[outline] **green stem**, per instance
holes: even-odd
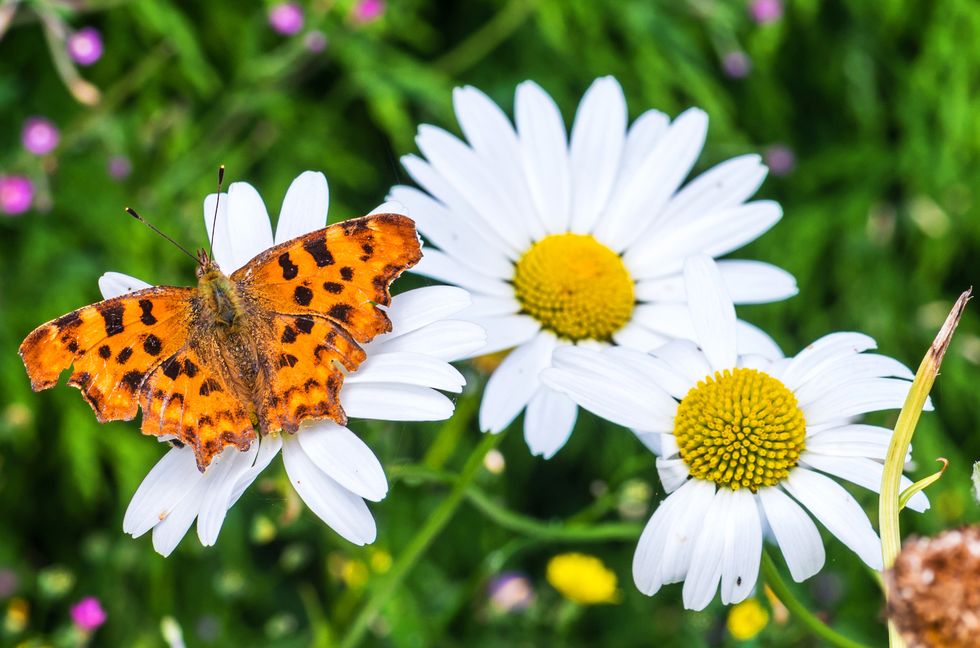
[[[450,76],[454,76],[474,65],[499,45],[523,24],[535,7],[537,0],[512,0],[499,12],[465,40],[435,62],[432,66]]]
[[[900,550],[901,539],[899,522],[900,504],[900,483],[907,454],[920,416],[940,367],[944,355],[971,293],[968,289],[958,299],[937,336],[921,362],[900,414],[886,455],[879,498],[879,518],[882,547],[883,566],[886,570],[891,568]],[[901,648],[904,644],[894,624],[888,621],[889,645],[895,648]],[[885,595],[887,601],[888,593],[886,588]]]
[[[372,593],[367,602],[354,620],[340,644],[341,648],[352,648],[359,644],[368,628],[411,570],[418,562],[427,549],[451,519],[464,498],[468,487],[477,475],[487,452],[498,444],[503,436],[502,434],[486,434],[467,459],[451,490],[408,544],[405,550],[397,559],[383,582]]]
[[[843,648],[868,648],[863,644],[853,640],[832,629],[812,613],[795,595],[782,578],[775,564],[768,553],[764,551],[762,555],[762,570],[765,581],[791,614],[815,635],[829,644]]]

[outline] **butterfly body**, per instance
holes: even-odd
[[[342,424],[347,420],[338,398],[345,373],[356,370],[366,355],[359,345],[390,329],[390,320],[378,306],[390,303],[388,286],[395,277],[422,258],[413,222],[402,215],[384,214],[350,220],[273,246],[228,277],[202,253],[197,288],[166,287],[149,288],[84,307],[36,328],[19,349],[35,391],[54,387],[62,370],[74,366],[69,384],[80,389],[101,422],[132,419],[142,406],[144,434],[169,437],[194,448],[201,471],[228,444],[247,450],[258,429],[262,434],[294,433],[303,420],[329,418]]]

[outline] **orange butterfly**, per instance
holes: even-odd
[[[100,422],[134,419],[139,406],[143,409],[142,432],[149,435],[169,435],[193,448],[201,472],[229,444],[247,450],[258,427],[262,434],[296,431],[302,420],[329,418],[342,425],[347,421],[338,397],[346,372],[354,371],[366,357],[360,345],[391,329],[390,319],[376,304],[390,304],[389,283],[422,258],[414,221],[399,214],[376,214],[332,225],[272,247],[227,277],[204,250],[198,251],[198,287],[153,287],[105,300],[64,315],[33,330],[19,349],[35,392],[55,386],[62,371],[74,365],[69,384],[79,388]]]

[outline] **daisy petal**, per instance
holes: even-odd
[[[573,124],[569,150],[571,174],[572,210],[570,230],[582,234],[591,232],[609,200],[613,185],[616,179],[625,143],[627,120],[627,105],[621,86],[614,78],[606,76],[595,80],[582,98]]]
[[[665,458],[668,454],[663,452],[663,444],[661,439],[661,455],[656,458],[656,468],[663,487],[666,493],[671,493],[684,485],[690,476],[687,465],[681,458]]]
[[[175,448],[168,451],[149,472],[136,491],[126,511],[123,522],[123,531],[135,537],[141,536],[163,520],[170,514],[203,476],[198,470],[192,448]]]
[[[758,492],[766,520],[774,535],[794,581],[801,582],[818,573],[825,563],[825,550],[818,529],[807,513],[794,501],[778,488],[762,488]]]
[[[617,190],[628,182],[635,174],[637,169],[662,136],[667,132],[670,123],[669,116],[657,110],[647,110],[638,117],[629,128],[625,141],[620,168]]]
[[[211,546],[215,544],[228,511],[235,486],[239,479],[254,461],[258,448],[258,443],[253,443],[248,451],[243,452],[233,447],[229,447],[218,457],[219,461],[212,462],[205,474],[205,480],[208,484],[207,491],[202,495],[197,527],[198,538],[203,546]]]
[[[882,570],[882,558],[880,541],[864,511],[849,493],[830,478],[802,468],[794,469],[783,483],[784,488],[816,517],[827,529],[871,567],[877,570]]]
[[[269,217],[264,202],[252,185],[244,182],[230,184],[228,192],[228,209],[227,224],[230,235],[232,267],[223,269],[227,275],[238,269],[266,249],[273,245],[273,236]]]
[[[545,459],[549,459],[565,445],[574,427],[577,416],[577,406],[570,398],[542,385],[528,403],[525,414],[524,427],[525,439],[532,455],[541,456]]]
[[[434,322],[442,320],[467,308],[471,301],[469,293],[463,289],[451,286],[429,286],[408,291],[392,297],[391,305],[385,310],[392,324],[391,332],[386,335],[387,340],[415,330]]]
[[[911,385],[909,381],[887,378],[873,378],[843,383],[828,390],[813,402],[801,407],[808,425],[816,425],[870,412],[902,408]],[[923,410],[930,412],[933,408],[929,400]]]
[[[602,219],[594,230],[594,236],[618,253],[638,239],[653,236],[650,232],[657,231],[657,220],[671,196],[688,174],[702,149],[707,131],[707,114],[693,107],[677,117],[664,135],[660,137],[630,178],[624,178],[617,186]]]
[[[860,333],[846,332],[839,332],[827,335],[813,342],[791,359],[777,377],[788,387],[794,391],[813,377],[820,375],[826,362],[832,362],[840,357],[853,355],[876,348],[876,342],[868,336]]]
[[[486,344],[478,349],[474,355],[484,355],[516,347],[534,338],[541,330],[540,324],[533,318],[527,315],[509,315],[500,317],[475,318],[471,321],[483,328],[486,332]]]
[[[663,561],[661,572],[664,584],[682,581],[688,574],[694,553],[694,545],[703,528],[709,508],[715,497],[716,489],[714,483],[702,480],[690,479],[667,499],[675,498],[684,493],[680,501],[680,514],[675,520],[674,526],[665,530],[666,535],[663,552]]]
[[[372,353],[357,370],[346,378],[344,385],[384,382],[423,386],[445,391],[460,393],[466,382],[462,374],[446,361],[425,354],[406,352]]]
[[[677,373],[681,375],[689,382],[688,390],[706,377],[712,374],[712,370],[702,351],[692,342],[685,340],[674,340],[651,352],[652,356],[659,359]]]
[[[414,331],[389,339],[383,339],[377,348],[374,342],[364,346],[367,353],[378,353],[379,349],[386,353],[401,352],[423,353],[450,362],[469,357],[482,352],[487,340],[487,334],[483,327],[471,322],[455,320],[444,320],[434,322]]]
[[[681,270],[685,259],[693,254],[702,253],[714,257],[724,255],[756,239],[779,221],[783,212],[778,203],[770,201],[754,201],[743,205],[712,213],[688,223],[678,223],[663,230],[656,229],[648,236],[631,245],[622,258],[632,276],[640,280],[673,274]]]
[[[187,533],[199,513],[202,499],[208,488],[208,483],[203,478],[197,480],[180,503],[163,519],[153,527],[152,542],[155,551],[165,557],[169,556]]]
[[[475,319],[518,314],[522,309],[518,301],[513,297],[493,297],[482,295],[472,296],[472,305],[459,315],[466,319]]]
[[[450,257],[440,251],[432,249],[426,249],[421,260],[412,268],[411,272],[432,278],[445,283],[457,285],[477,293],[502,297],[508,297],[513,295],[513,287],[501,280],[485,275],[462,266]]]
[[[730,520],[737,520],[737,524],[730,526],[731,535],[726,542],[722,570],[720,594],[722,603],[726,605],[739,603],[748,597],[754,590],[758,577],[762,548],[762,527],[755,496],[746,490],[732,491]]]
[[[116,272],[106,272],[99,278],[98,283],[101,292],[104,299],[108,299],[126,294],[134,291],[152,287],[153,286],[139,279],[125,274]]]
[[[685,494],[678,492],[666,498],[656,509],[653,515],[644,528],[637,545],[632,564],[634,581],[638,589],[644,594],[650,596],[656,594],[665,582],[662,573],[664,562],[664,550],[670,533],[677,527],[676,519],[684,509]]]
[[[690,389],[690,381],[681,374],[660,359],[645,353],[638,353],[632,349],[620,347],[611,347],[603,352],[608,357],[620,363],[641,375],[648,377],[670,395],[678,400],[684,397]]]
[[[780,348],[773,338],[757,326],[743,320],[737,320],[735,325],[736,331],[736,344],[739,354],[760,356],[770,361],[779,360],[784,357]]]
[[[319,421],[314,423],[307,423],[302,426],[296,436],[303,450],[312,463],[341,486],[366,500],[379,501],[385,497],[388,491],[388,484],[382,467],[376,456],[363,441],[347,428],[330,421]]]
[[[427,421],[444,420],[452,416],[454,405],[446,396],[430,388],[396,383],[355,383],[344,386],[341,392],[341,403],[348,417],[379,420],[398,421]]]
[[[569,222],[570,198],[570,169],[567,138],[563,119],[555,102],[542,88],[532,81],[525,81],[517,86],[515,100],[515,120],[521,144],[523,164],[534,204],[547,233],[557,233],[566,231]]]
[[[851,424],[830,428],[811,435],[809,431],[805,442],[807,450],[827,455],[844,456],[860,456],[875,460],[884,461],[893,432],[889,429],[876,426],[860,424]]]
[[[801,461],[807,465],[819,471],[833,475],[876,493],[880,492],[884,467],[882,463],[863,457],[855,457],[824,455],[813,451],[808,447],[807,451],[801,456]],[[929,502],[924,492],[920,491],[911,497],[906,505],[909,509],[919,512],[923,512],[929,508]],[[902,476],[900,488],[903,491],[913,484],[907,477]]]
[[[832,362],[826,364],[820,374],[807,381],[794,391],[800,406],[806,405],[816,400],[833,388],[843,383],[875,378],[894,377],[912,381],[915,375],[902,363],[892,358],[878,354],[862,353],[861,354],[840,356]]]
[[[766,303],[783,300],[797,294],[798,290],[795,278],[785,270],[764,262],[743,260],[718,260],[718,267],[734,304],[749,304]]]
[[[613,340],[616,344],[643,352],[647,352],[662,346],[670,338],[651,330],[638,321],[636,317],[635,318],[613,334]]]
[[[733,207],[742,203],[754,194],[761,185],[767,174],[767,170],[759,155],[749,154],[727,160],[708,170],[689,183],[674,196],[664,211],[662,224],[673,221],[686,222],[709,212]]]
[[[368,215],[387,214],[395,214],[408,217],[409,215],[406,206],[397,200],[388,200],[381,204],[371,211]]]
[[[722,488],[715,493],[710,505],[704,513],[704,521],[693,543],[693,556],[697,556],[697,560],[692,560],[684,582],[682,592],[684,607],[691,610],[703,610],[713,599],[721,579],[727,544],[732,541],[733,526],[731,516],[734,492],[726,488]]]
[[[280,451],[282,446],[282,435],[273,436],[265,435],[258,440],[259,448],[253,464],[246,469],[239,477],[232,494],[229,510],[235,504],[245,491],[271,462]]]
[[[325,227],[327,223],[327,216],[329,204],[329,190],[326,178],[321,172],[306,171],[293,180],[284,198],[276,230],[274,242],[278,244]]]
[[[556,341],[553,335],[542,332],[529,342],[518,347],[508,355],[490,377],[485,388],[479,414],[479,423],[481,431],[496,433],[506,428],[527,404],[540,386],[539,375],[542,369],[549,366]]]
[[[697,339],[714,372],[736,367],[737,363],[735,311],[715,262],[704,254],[688,258],[684,267],[685,284],[693,325],[697,335]]]
[[[363,499],[340,485],[318,468],[307,455],[294,435],[284,439],[282,453],[287,475],[294,488],[312,512],[345,539],[357,545],[371,544],[376,538],[376,527],[374,519]]]

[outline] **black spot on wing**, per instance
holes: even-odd
[[[303,246],[306,251],[312,256],[318,267],[323,267],[334,264],[334,259],[326,245],[326,240],[325,236],[321,236],[314,239],[304,242]]]
[[[219,392],[223,391],[219,383],[213,379],[209,378],[204,381],[201,386],[198,393],[202,396],[208,396],[214,392]]]
[[[67,328],[72,328],[81,324],[81,318],[79,312],[75,311],[76,312],[69,313],[61,317],[54,320],[53,324],[61,331]]]
[[[313,293],[311,289],[305,286],[297,286],[294,292],[294,299],[297,304],[304,306],[309,305],[313,297]]]
[[[332,294],[340,294],[343,290],[343,285],[339,283],[335,282],[323,282],[323,289]]]
[[[96,307],[103,318],[105,327],[106,336],[113,336],[124,331],[123,319],[124,313],[124,306],[117,303],[115,304],[104,304]]]
[[[278,257],[278,262],[282,270],[282,275],[284,279],[289,280],[294,279],[298,274],[298,266],[292,263],[288,252],[285,252]]]
[[[368,261],[372,257],[374,253],[374,246],[368,243],[365,243],[361,246],[364,253],[360,258],[361,261]]]
[[[68,351],[72,353],[76,353],[79,348],[76,340],[72,339],[67,343],[67,347]]]
[[[284,330],[281,338],[281,342],[285,344],[290,344],[294,342],[297,338],[297,334],[296,329],[290,326],[286,326]]]
[[[160,353],[162,346],[160,339],[156,336],[150,333],[143,342],[143,347],[146,353],[150,355],[155,356]]]
[[[123,376],[121,381],[131,392],[135,393],[139,387],[142,381],[144,375],[143,372],[133,370],[128,372]]]
[[[138,302],[142,312],[140,319],[142,323],[149,326],[155,324],[158,320],[152,315],[153,303],[150,299],[142,299]]]
[[[346,266],[341,268],[340,272],[342,279],[346,281],[352,281],[354,274],[353,268],[349,267],[350,266]]]
[[[125,364],[132,355],[133,351],[131,347],[124,347],[119,353],[116,357],[116,362],[120,364]]]
[[[111,357],[112,353],[111,348],[107,345],[102,345],[99,349],[99,354],[103,359],[107,359]]]
[[[188,359],[186,357],[183,362],[183,370],[186,375],[190,378],[194,378],[198,372],[198,366]]]
[[[312,317],[308,316],[300,316],[295,319],[295,324],[298,331],[305,334],[309,334],[312,330],[314,326],[314,321]]]
[[[336,304],[330,308],[327,314],[330,317],[344,323],[347,323],[353,307],[347,304]]]
[[[296,356],[289,354],[282,354],[279,359],[279,367],[285,367],[287,366],[292,367],[298,362],[298,358]]]
[[[176,355],[166,359],[162,365],[162,370],[163,374],[172,380],[176,380],[181,372],[181,364]]]

